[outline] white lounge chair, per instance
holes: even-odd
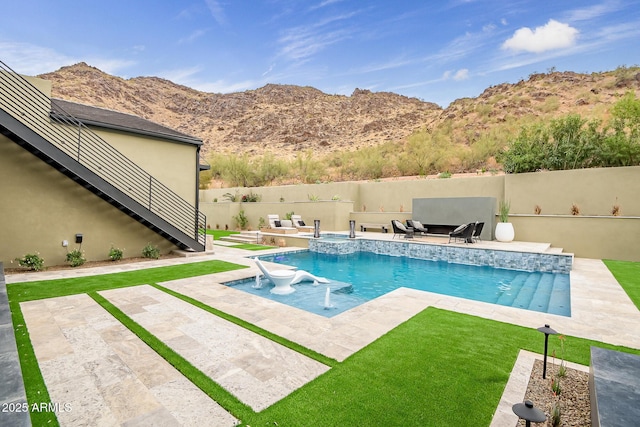
[[[294,234],[299,230],[295,227],[293,227],[291,221],[286,220],[280,221],[278,214],[271,214],[267,216],[270,228],[268,232],[283,234]]]
[[[268,271],[258,258],[254,258],[255,263],[262,272],[264,276],[273,282],[275,286],[270,292],[277,294],[288,294],[293,292],[296,290],[290,286],[305,281],[311,281],[321,283],[329,283],[329,280],[325,278],[315,276],[303,270],[288,270],[284,269],[278,270]]]
[[[307,225],[302,219],[301,215],[292,215],[291,218],[294,227],[295,227],[299,230],[307,232],[314,232],[314,226],[310,225]]]

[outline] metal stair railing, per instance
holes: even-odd
[[[52,100],[23,77],[0,61],[0,82],[4,88],[0,93],[0,108],[28,127],[76,161],[137,202],[142,206],[203,245],[205,244],[205,228],[206,218],[198,209],[182,198],[97,135],[78,120],[66,112]]]

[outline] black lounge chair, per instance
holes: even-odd
[[[394,233],[393,238],[395,238],[397,234],[398,235],[405,235],[405,238],[409,230],[405,225],[401,222],[397,220],[391,220],[391,222],[393,229]]]
[[[461,225],[451,232],[449,234],[449,243],[451,243],[452,238],[455,242],[459,239],[466,243],[474,243],[472,238],[475,227],[475,223],[469,223]]]
[[[474,231],[472,235],[472,239],[475,243],[476,242],[483,239],[480,238],[480,235],[482,231],[484,226],[484,222],[476,222]]]
[[[415,234],[427,235],[428,230],[427,228],[423,226],[421,222],[416,220],[407,220],[406,223],[407,223],[407,227],[413,228]]]

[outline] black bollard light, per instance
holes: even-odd
[[[355,220],[350,220],[349,223],[349,238],[355,238]]]
[[[551,328],[548,324],[544,324],[546,325],[537,329],[540,332],[545,334],[544,352],[543,373],[543,379],[546,379],[547,357],[548,341],[548,336],[557,334],[557,332]]]
[[[542,410],[535,408],[533,404],[530,400],[527,400],[523,403],[518,403],[513,405],[512,408],[513,412],[520,418],[525,420],[526,427],[530,427],[531,422],[538,423],[546,421],[546,416]]]
[[[320,220],[316,219],[314,221],[314,238],[319,238],[320,236]]]

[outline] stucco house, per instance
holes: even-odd
[[[150,244],[158,247],[162,253],[177,249],[204,251],[206,219],[198,209],[199,154],[202,144],[201,140],[136,116],[51,98],[51,82],[42,79],[18,75],[0,61],[0,261],[9,268],[11,261],[28,253],[39,253],[47,266],[63,264],[68,250],[79,248],[83,251],[87,260],[107,260],[111,247],[122,249],[125,257],[140,256],[143,247]]]

